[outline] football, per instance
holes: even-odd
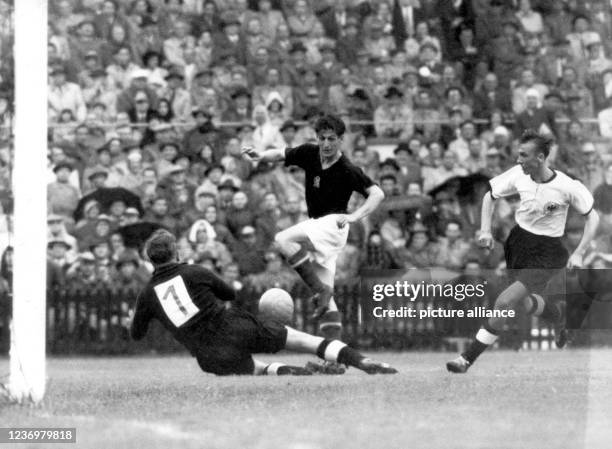
[[[292,296],[286,291],[279,288],[271,288],[263,293],[260,299],[258,308],[260,317],[264,319],[272,319],[280,322],[284,324],[288,324],[292,323],[293,319],[294,306]]]

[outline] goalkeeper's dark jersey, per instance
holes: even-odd
[[[149,323],[152,319],[157,319],[180,342],[192,350],[193,342],[189,339],[196,334],[201,326],[216,321],[225,309],[223,301],[231,301],[235,299],[235,292],[232,288],[212,272],[198,265],[189,265],[182,263],[169,263],[156,268],[151,279],[138,296],[134,317],[131,328],[131,337],[136,340],[143,338],[147,331]]]

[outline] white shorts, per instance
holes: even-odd
[[[333,273],[335,273],[337,257],[346,244],[349,231],[349,225],[347,224],[342,228],[338,228],[336,220],[338,214],[332,214],[318,218],[311,218],[295,225],[293,227],[306,235],[314,247],[314,258],[317,263]]]

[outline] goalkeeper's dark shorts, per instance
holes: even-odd
[[[504,245],[506,264],[511,279],[522,283],[532,293],[540,294],[544,291],[549,280],[566,266],[569,255],[562,243],[561,238],[537,235],[523,229],[517,225],[511,231]]]
[[[223,312],[218,318],[199,327],[190,338],[194,344],[190,345],[199,365],[203,371],[219,375],[226,375],[253,374],[254,368],[253,353],[276,353],[285,347],[287,336],[287,329],[279,322],[270,320],[262,321],[250,313],[240,309],[230,309]]]

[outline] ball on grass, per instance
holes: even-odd
[[[263,293],[259,301],[258,309],[259,311],[259,316],[264,319],[272,319],[280,322],[284,324],[290,324],[293,320],[294,306],[292,296],[286,291],[279,288],[271,288]]]

